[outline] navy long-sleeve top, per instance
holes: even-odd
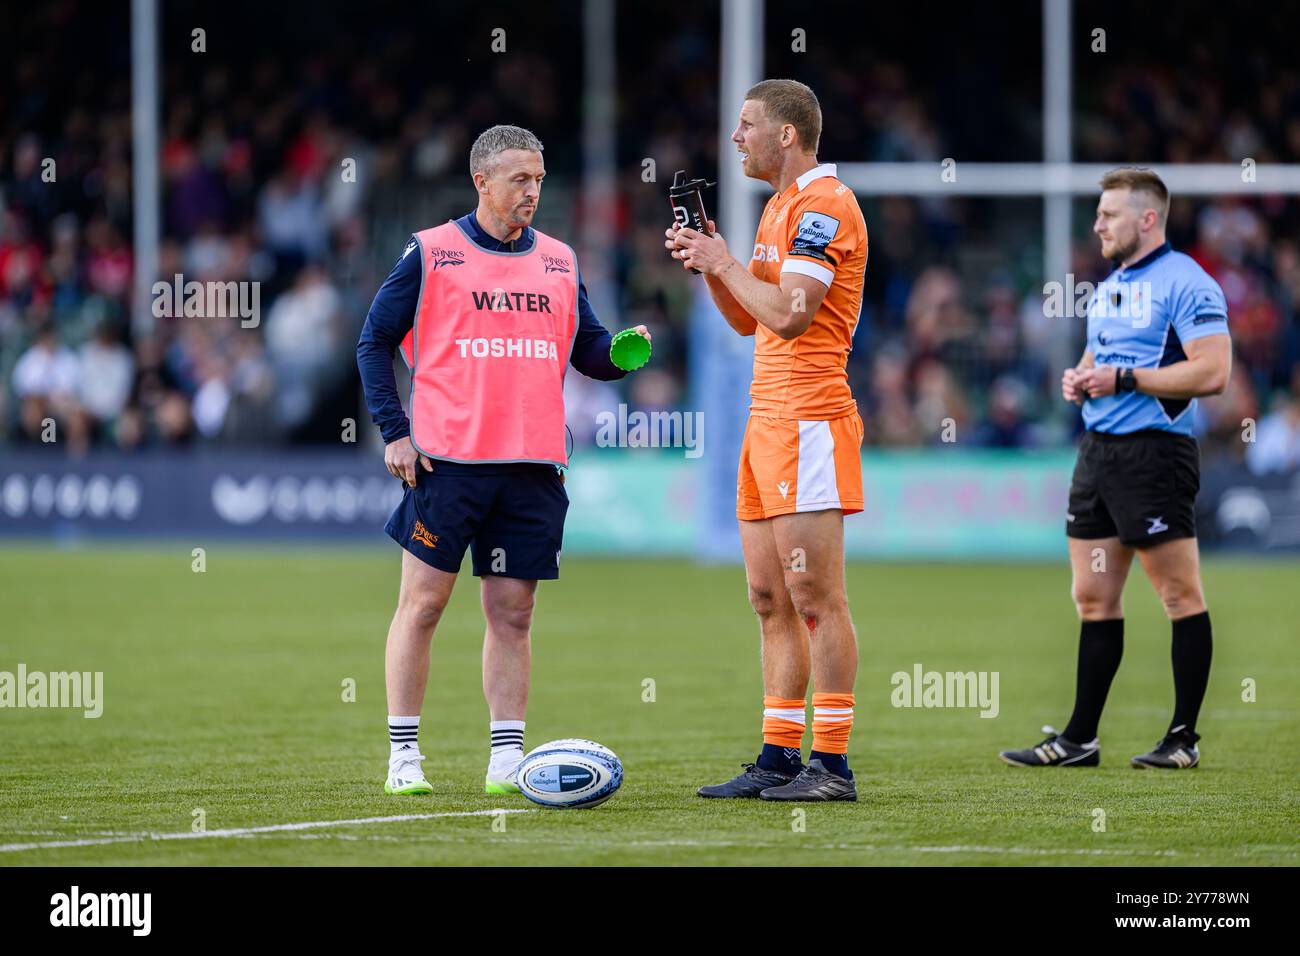
[[[410,425],[400,400],[393,370],[394,353],[413,326],[421,285],[423,264],[420,256],[408,254],[418,245],[413,237],[373,299],[357,345],[357,361],[369,411],[386,445],[410,434]],[[600,380],[616,380],[627,374],[613,364],[609,356],[611,335],[598,320],[590,303],[579,270],[578,275],[578,327],[571,355],[571,365],[585,376]],[[474,213],[470,213],[456,221],[475,242],[488,251],[527,252],[535,241],[533,228],[526,226],[517,240],[499,241],[482,229]]]

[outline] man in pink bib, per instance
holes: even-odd
[[[470,152],[470,168],[479,199],[476,212],[414,234],[372,304],[356,350],[368,407],[385,440],[385,465],[407,488],[385,529],[404,549],[398,605],[388,633],[386,659],[390,761],[386,793],[430,794],[417,738],[433,633],[450,596],[467,547],[481,586],[486,625],[482,682],[490,711],[491,752],[484,790],[489,793],[518,792],[513,776],[522,756],[530,667],[530,630],[537,580],[557,578],[567,498],[561,469],[567,466],[563,381],[569,364],[588,377],[611,381],[625,374],[609,358],[611,335],[594,316],[571,247],[531,227],[545,174],[541,143],[531,132],[514,126],[493,126],[478,137]],[[392,363],[398,349],[413,374],[409,421],[398,397]]]

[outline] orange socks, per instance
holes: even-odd
[[[806,726],[806,701],[801,699],[788,699],[772,696],[764,696],[763,743],[783,748],[800,749]]]
[[[854,694],[814,693],[812,698],[814,709],[813,736],[813,751],[830,754],[846,754],[853,721]]]
[[[846,754],[853,723],[854,694],[813,693],[812,699],[814,710],[812,751],[829,754]],[[806,726],[806,700],[764,696],[763,744],[792,749],[800,749]]]

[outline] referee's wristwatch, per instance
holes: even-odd
[[[1121,368],[1116,370],[1116,378],[1115,389],[1117,394],[1128,392],[1136,392],[1137,386],[1135,371],[1131,368]]]

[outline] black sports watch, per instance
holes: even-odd
[[[1137,386],[1135,371],[1131,368],[1121,368],[1116,370],[1116,393],[1136,392]]]

